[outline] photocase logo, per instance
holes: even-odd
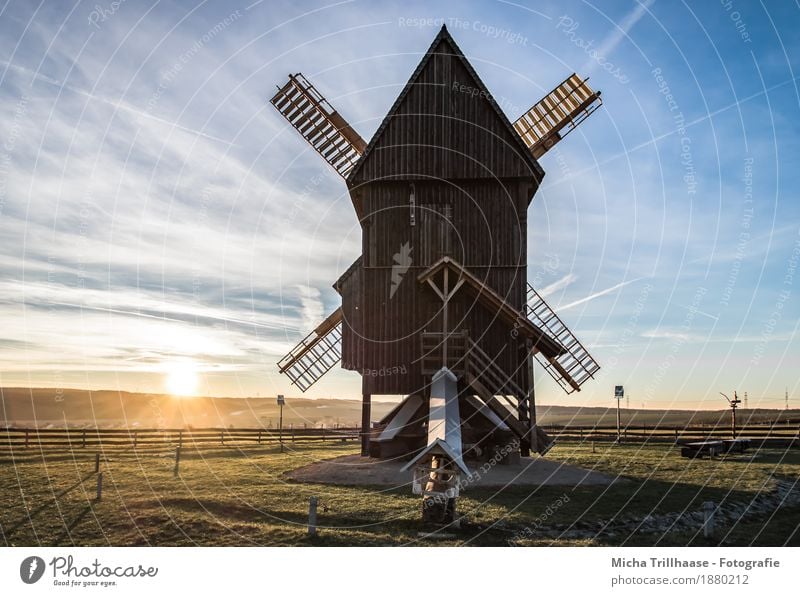
[[[410,243],[406,241],[400,248],[398,252],[393,255],[394,263],[392,267],[391,278],[391,283],[389,297],[391,299],[397,290],[405,275],[412,263],[411,253],[413,249],[410,247]]]
[[[23,560],[20,566],[20,576],[23,582],[27,584],[33,584],[40,580],[44,573],[45,569],[45,563],[43,559],[37,556],[30,556]]]

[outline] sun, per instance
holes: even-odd
[[[196,368],[194,363],[186,362],[180,362],[169,365],[166,374],[165,384],[169,393],[176,396],[187,397],[191,397],[196,395],[199,380]]]

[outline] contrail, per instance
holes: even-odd
[[[639,277],[634,279],[622,282],[615,285],[575,301],[563,306],[559,305],[557,310],[562,311],[587,302],[612,292],[631,283],[644,279],[644,277]]]

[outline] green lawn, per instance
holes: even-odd
[[[420,499],[406,490],[295,484],[280,479],[283,472],[313,461],[357,452],[353,444],[299,445],[281,455],[275,446],[210,448],[183,452],[179,478],[173,475],[174,452],[113,449],[105,451],[103,499],[95,502],[94,452],[81,450],[70,452],[0,451],[0,545],[290,545],[506,545],[511,538],[518,545],[695,545],[800,545],[800,506],[783,506],[720,529],[712,541],[695,531],[654,532],[616,531],[611,535],[589,531],[587,536],[571,536],[568,531],[617,518],[700,510],[704,501],[749,503],[758,493],[772,491],[777,477],[793,482],[800,478],[800,450],[763,450],[754,457],[686,461],[672,445],[656,444],[647,446],[598,444],[594,454],[590,444],[560,443],[547,457],[622,478],[611,487],[468,489],[458,501],[464,519],[461,530],[446,529],[441,540],[421,539],[420,506]],[[309,496],[320,497],[319,535],[311,540],[305,531]],[[551,534],[524,531],[538,526]]]

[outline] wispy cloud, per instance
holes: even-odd
[[[289,72],[303,71],[366,139],[377,127],[439,28],[424,25],[424,17],[455,17],[469,26],[449,28],[494,95],[521,110],[573,70],[588,75],[604,93],[604,107],[540,161],[548,174],[527,214],[529,272],[546,271],[543,293],[563,311],[589,304],[570,325],[602,364],[616,354],[634,381],[647,385],[670,339],[641,333],[685,334],[682,357],[689,361],[703,351],[701,324],[715,324],[712,342],[746,363],[754,347],[745,340],[760,337],[788,271],[799,216],[797,152],[786,122],[797,122],[796,74],[776,60],[752,64],[752,56],[768,56],[777,50],[763,35],[735,48],[717,7],[692,7],[699,22],[681,5],[647,2],[599,8],[577,1],[557,6],[580,21],[582,38],[599,40],[591,49],[623,66],[631,81],[622,89],[608,72],[587,54],[555,27],[556,5],[534,13],[511,2],[458,4],[458,11],[427,3],[338,3],[309,11],[292,3],[232,2],[231,6],[124,3],[97,28],[85,22],[92,7],[7,3],[0,24],[0,127],[0,370],[4,382],[136,387],[141,374],[156,375],[170,358],[193,358],[204,370],[218,371],[216,393],[296,392],[276,370],[275,360],[340,304],[331,284],[361,251],[360,228],[344,184],[269,106],[268,97]],[[661,66],[684,117],[701,194],[687,196],[681,136],[647,61]],[[746,251],[737,250],[743,229],[743,147],[752,150],[755,200]],[[312,395],[357,395],[358,375],[335,370],[311,390]],[[790,382],[777,352],[775,365],[757,371],[735,368],[753,386]],[[605,400],[608,387],[586,383],[581,400]],[[527,35],[527,48],[490,35],[491,29]],[[727,52],[725,73],[701,58],[720,48]],[[545,380],[536,389],[542,400],[561,399],[560,390]],[[793,21],[776,14],[775,25],[784,40],[791,40]],[[634,343],[642,348],[639,367],[621,356]],[[747,26],[773,28],[758,11],[750,11]],[[788,307],[770,338],[787,338]],[[697,313],[690,334],[680,328],[688,308]],[[219,29],[219,20],[235,9],[246,15]],[[653,290],[624,289],[645,274]],[[732,282],[733,295],[724,308],[717,303]],[[699,285],[708,291],[696,305],[692,297]],[[418,26],[400,25],[410,14],[419,17]],[[724,370],[727,356],[721,355],[714,368]],[[679,387],[664,387],[665,395],[680,394]],[[685,33],[668,38],[671,24]],[[668,29],[661,32],[648,10]]]

